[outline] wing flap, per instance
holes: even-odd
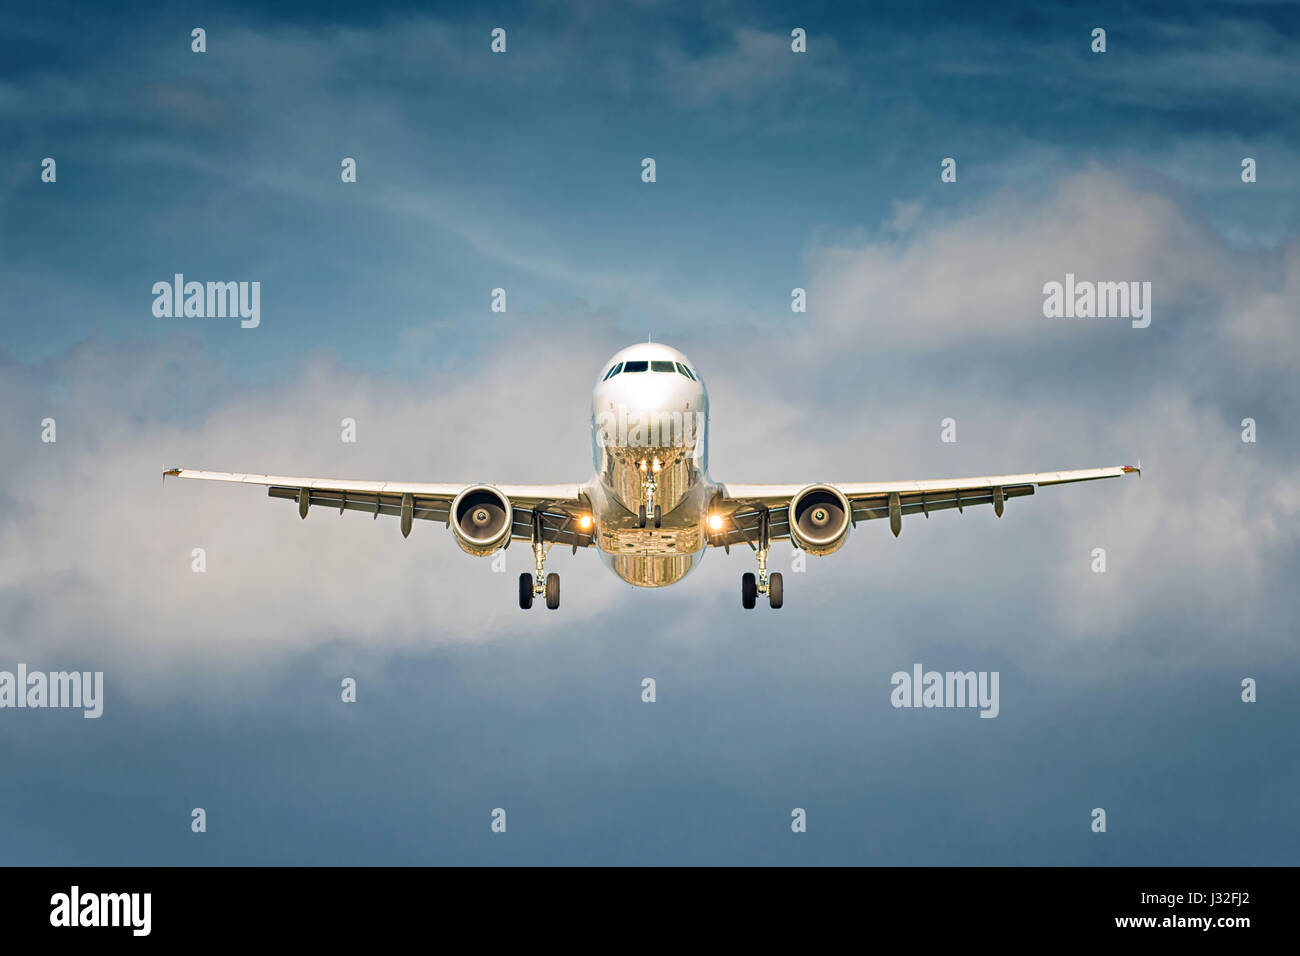
[[[928,514],[933,511],[956,509],[962,510],[970,506],[995,503],[995,488],[966,490],[958,489],[923,493],[900,494],[901,513],[905,516],[915,514]],[[863,520],[884,519],[889,518],[889,495],[878,495],[870,497],[850,497],[854,522]],[[1033,485],[1002,486],[1004,499],[1032,495],[1035,490]]]
[[[309,506],[318,506],[341,510],[352,510],[374,515],[380,514],[401,517],[402,494],[381,494],[359,491],[336,489],[314,489],[306,488]],[[413,496],[413,519],[447,522],[451,499],[421,496]],[[268,496],[298,502],[303,489],[287,487],[273,486],[268,489]]]

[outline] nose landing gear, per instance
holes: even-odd
[[[648,516],[653,518],[653,525],[656,529],[661,527],[662,515],[662,507],[654,502],[654,496],[657,486],[656,476],[661,468],[660,459],[654,458],[652,464],[643,459],[640,463],[639,467],[644,476],[643,484],[645,495],[645,504],[638,508],[638,527],[643,529],[647,527],[647,520]]]

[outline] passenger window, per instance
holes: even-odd
[[[688,368],[681,363],[676,363],[676,367],[678,372],[695,382],[695,378]]]
[[[658,360],[651,360],[651,371],[659,373],[672,373],[674,370],[674,364],[672,361]]]
[[[629,373],[647,372],[649,362],[642,360],[640,361],[629,361],[625,363],[623,371]]]

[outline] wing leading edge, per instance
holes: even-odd
[[[991,504],[1000,518],[1006,499],[1032,495],[1038,487],[1140,474],[1140,468],[1126,465],[1094,469],[963,478],[863,483],[827,483],[850,501],[852,523],[889,517],[895,536],[900,532],[902,516],[954,509],[962,511],[969,506]],[[791,499],[809,485],[726,484],[721,485],[709,513],[720,519],[721,527],[708,533],[709,545],[728,548],[733,544],[756,546],[763,513],[767,515],[769,540],[790,538],[788,508]],[[897,503],[897,516],[891,516],[891,505]]]
[[[359,511],[377,517],[381,514],[401,518],[403,534],[409,534],[412,520],[428,520],[449,523],[452,502],[459,493],[476,483],[413,483],[217,472],[179,468],[164,471],[164,478],[169,477],[248,484],[267,487],[269,497],[297,501],[300,516],[305,518],[311,507]],[[584,531],[580,526],[581,516],[590,514],[590,507],[581,484],[560,485],[507,485],[493,486],[510,500],[513,510],[512,538],[531,540],[534,514],[540,517],[544,542],[586,548],[593,543],[590,527]]]

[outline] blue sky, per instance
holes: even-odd
[[[0,825],[0,861],[15,863],[1296,863],[1295,660],[1300,234],[1300,13],[1281,4],[917,7],[873,10],[647,3],[504,5],[480,15],[416,5],[41,7],[0,32],[0,392],[4,399],[0,511],[0,667],[104,669],[106,715],[0,711]],[[977,513],[907,522],[901,539],[864,524],[840,553],[787,576],[785,609],[742,614],[734,593],[749,556],[712,554],[684,584],[660,593],[628,589],[588,554],[553,556],[566,584],[561,611],[520,613],[512,599],[525,548],[510,548],[507,576],[461,554],[443,529],[311,515],[243,488],[159,486],[165,466],[420,480],[579,481],[589,473],[588,392],[607,355],[650,334],[688,352],[711,386],[714,477],[749,482],[937,477],[1143,462],[1143,479],[1042,491],[997,518]],[[1001,716],[892,709],[888,676],[912,665],[1002,672]],[[1153,325],[1044,319],[1041,286],[1066,274],[1154,283]],[[263,322],[155,318],[150,287],[179,271],[194,280],[260,280]],[[341,677],[359,679],[358,703],[338,702]],[[359,421],[357,445],[338,442],[341,417]],[[490,834],[488,812],[507,807],[509,833]],[[189,832],[193,806],[209,810],[209,833]],[[1088,831],[1094,806],[1108,808],[1109,833]],[[1244,676],[1260,681],[1259,703],[1239,702]],[[794,806],[809,810],[808,834],[789,833]],[[958,419],[957,444],[938,442],[942,418]],[[1088,570],[1092,547],[1108,549],[1107,574]],[[940,183],[940,159],[957,158],[958,182]],[[191,548],[207,549],[209,572],[190,573]],[[807,29],[808,54],[789,52],[792,28]],[[657,678],[659,702],[640,703],[644,676]],[[487,50],[495,26],[507,29],[508,53]],[[794,286],[808,289],[808,313],[789,310]],[[342,157],[357,159],[358,182],[340,182]],[[44,156],[58,160],[57,183],[39,181]],[[44,417],[58,420],[58,442],[39,442]],[[1240,442],[1242,418],[1258,422],[1259,442]],[[1088,51],[1096,26],[1108,30],[1106,54]],[[508,290],[508,312],[489,311],[494,287]],[[206,28],[208,53],[190,52],[194,26]],[[644,156],[656,158],[658,182],[640,182]],[[1240,181],[1245,156],[1258,160],[1258,182]]]

